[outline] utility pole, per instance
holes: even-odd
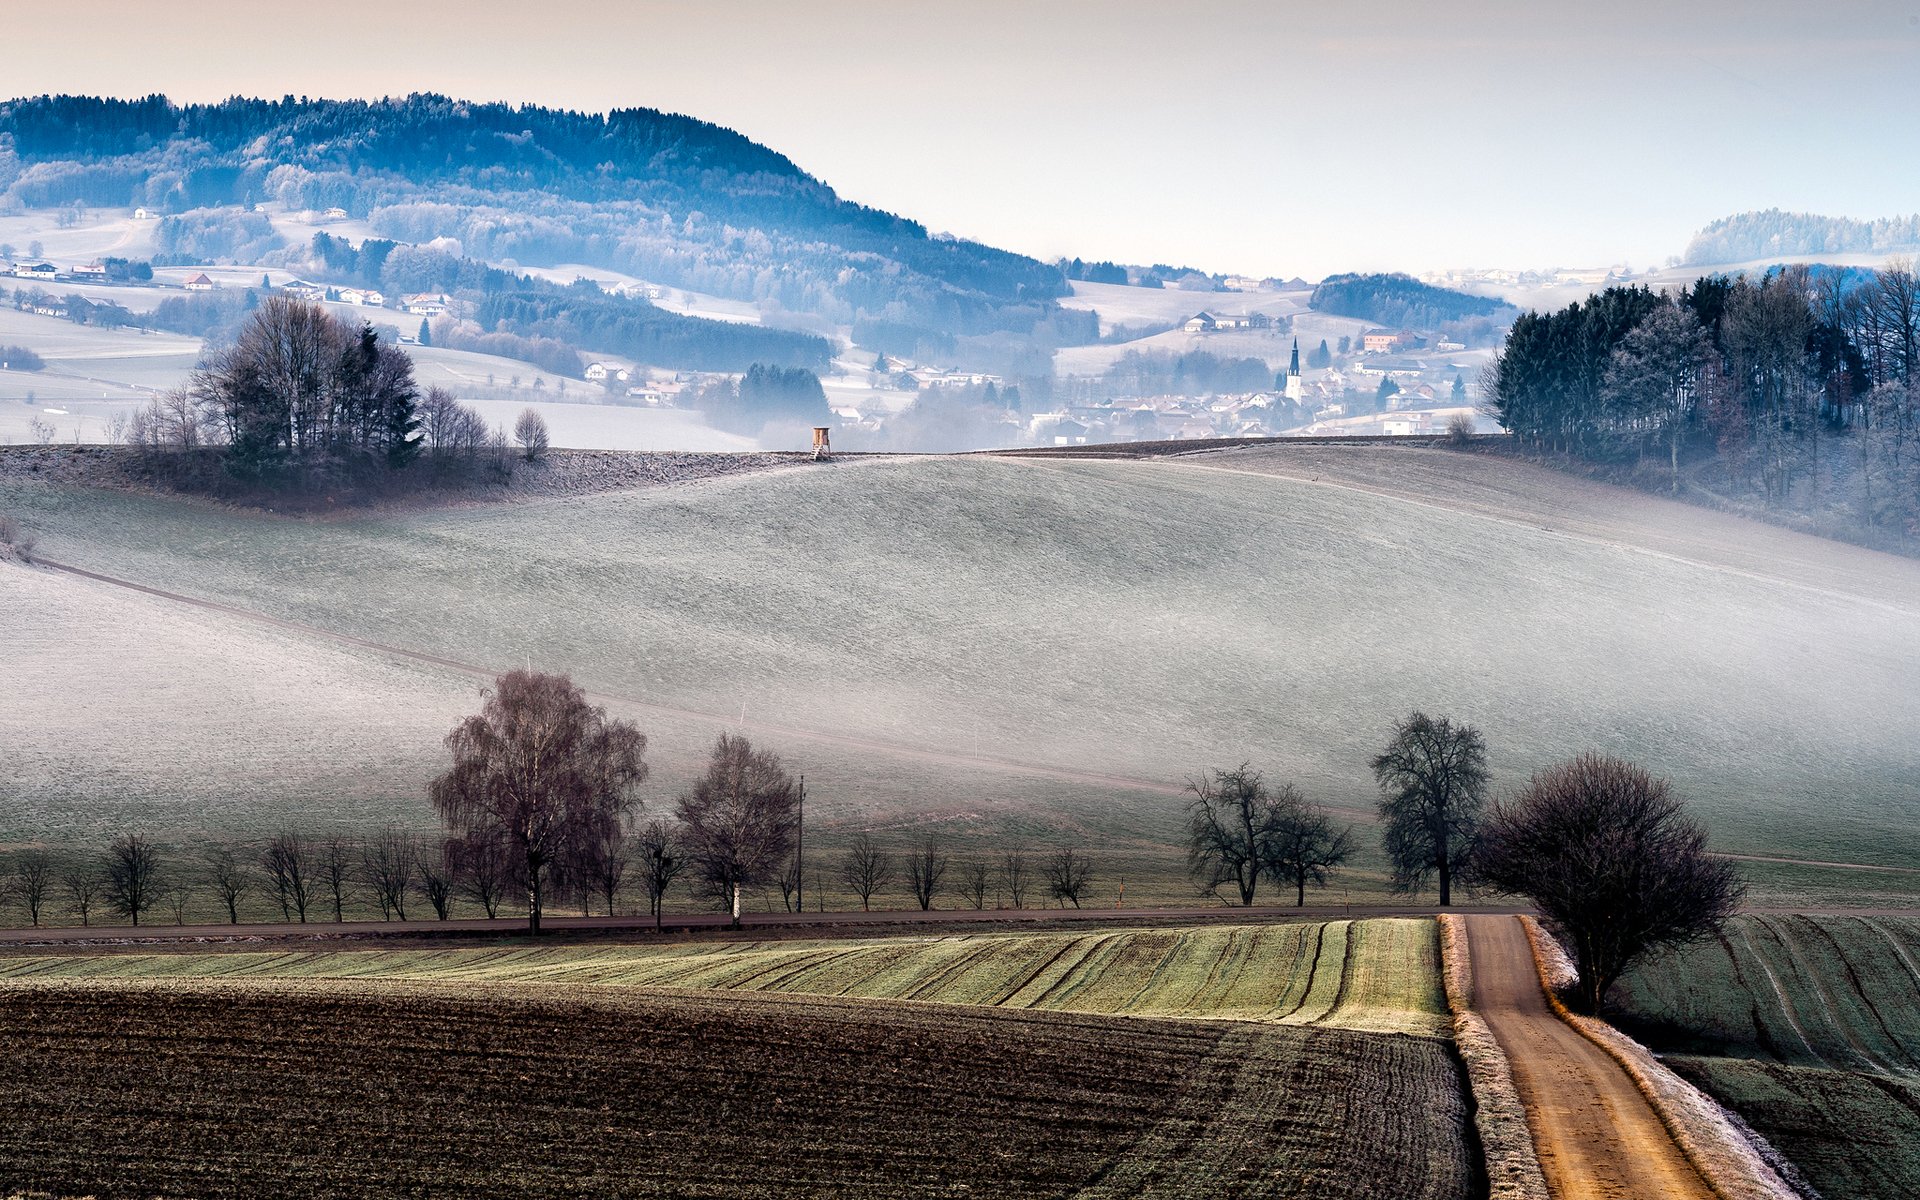
[[[799,777],[798,790],[797,821],[795,855],[795,912],[804,912],[804,815],[805,783],[803,774]]]

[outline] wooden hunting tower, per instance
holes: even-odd
[[[831,459],[831,452],[829,434],[829,427],[812,427],[813,439],[812,443],[813,457],[816,461]]]

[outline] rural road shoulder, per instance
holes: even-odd
[[[1506,1056],[1529,1121],[1541,1167],[1557,1200],[1713,1200],[1714,1192],[1700,1176],[1624,1069],[1606,1052],[1557,1016],[1548,1005],[1522,922],[1511,916],[1477,915],[1466,918],[1474,1008],[1487,1023]]]

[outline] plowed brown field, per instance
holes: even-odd
[[[18,1190],[115,1197],[409,1195],[850,1196],[1166,1196],[1466,1197],[1475,1193],[1474,1165],[1455,1065],[1443,1041],[1338,1030],[974,1009],[956,1006],[546,985],[536,993],[486,986],[248,983],[14,985],[0,989],[0,1194]]]

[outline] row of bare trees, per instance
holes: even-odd
[[[1057,849],[1040,862],[1037,873],[1023,852],[1007,851],[995,863],[979,856],[955,860],[937,837],[922,838],[898,858],[866,833],[856,835],[838,862],[840,880],[860,902],[863,911],[871,911],[873,898],[903,878],[919,911],[930,911],[943,891],[973,910],[987,909],[990,899],[1000,906],[1021,909],[1036,893],[1061,906],[1079,907],[1092,891],[1094,862],[1084,851],[1069,847]]]

